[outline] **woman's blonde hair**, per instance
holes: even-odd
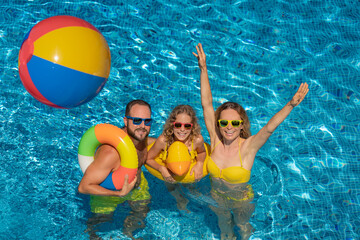
[[[194,110],[191,106],[187,105],[178,105],[173,109],[165,123],[163,129],[163,134],[165,137],[165,141],[168,145],[169,147],[174,141],[174,129],[173,122],[175,122],[176,118],[179,114],[185,113],[191,117],[191,122],[193,125],[189,138],[193,140],[196,137],[200,135],[200,127],[198,123],[198,118],[197,120],[196,114]]]
[[[237,103],[233,102],[226,102],[219,106],[215,112],[215,127],[218,134],[220,135],[218,121],[220,118],[221,112],[227,109],[232,109],[236,111],[240,116],[243,121],[243,128],[241,132],[240,133],[240,137],[246,139],[251,136],[250,127],[250,122],[247,115],[245,110],[242,106]]]

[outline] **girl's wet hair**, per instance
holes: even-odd
[[[163,132],[164,137],[165,135],[165,140],[168,145],[171,145],[174,141],[174,131],[173,122],[175,122],[176,118],[179,114],[185,113],[191,117],[191,122],[193,125],[190,135],[190,139],[194,139],[196,137],[200,135],[200,125],[198,124],[198,120],[196,116],[196,114],[194,110],[191,106],[187,105],[177,105],[172,111],[169,116],[164,125]]]

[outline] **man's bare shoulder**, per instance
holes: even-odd
[[[102,145],[97,149],[96,154],[117,154],[117,151],[115,147],[114,149],[114,147],[107,144],[104,144]]]
[[[97,164],[105,165],[111,167],[113,167],[114,164],[118,163],[120,159],[117,150],[113,147],[109,145],[104,144],[99,147],[95,155],[95,158],[94,163]]]

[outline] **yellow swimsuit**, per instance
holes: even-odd
[[[207,166],[210,176],[213,177],[223,179],[228,182],[232,184],[245,183],[249,181],[250,179],[251,171],[244,168],[243,167],[242,160],[239,148],[239,153],[241,166],[237,166],[229,167],[222,169],[220,169],[210,157]],[[215,145],[214,149],[220,142],[220,141]],[[240,141],[239,144],[240,146]]]

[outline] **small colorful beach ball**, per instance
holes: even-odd
[[[110,72],[111,62],[111,57],[109,47],[103,35],[91,24],[77,17],[63,15],[51,17],[44,20],[35,25],[25,37],[19,53],[19,72],[20,78],[25,88],[34,98],[43,103],[52,107],[61,108],[72,108],[88,102],[94,98],[102,89],[106,82]]]

